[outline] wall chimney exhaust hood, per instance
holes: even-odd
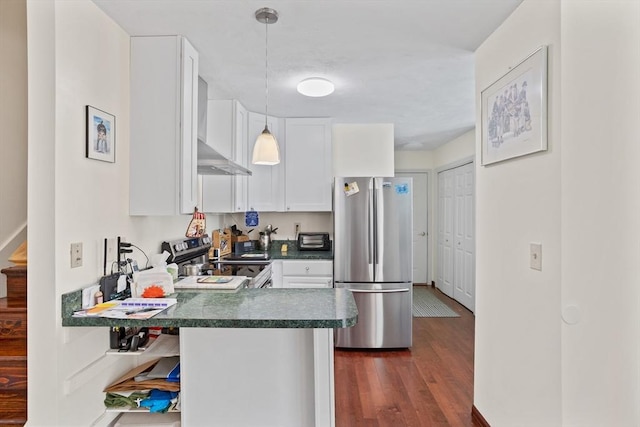
[[[198,154],[197,167],[197,171],[199,175],[252,175],[251,171],[226,158],[214,150],[202,140],[198,139],[198,146],[197,150]]]
[[[241,166],[219,153],[206,143],[207,137],[207,111],[208,85],[205,80],[199,77],[198,86],[198,131],[197,154],[197,173],[200,175],[252,175],[250,170]]]

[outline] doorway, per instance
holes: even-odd
[[[413,283],[424,284],[428,283],[428,197],[428,172],[424,171],[396,171],[396,176],[401,177],[409,177],[413,178],[413,235],[412,239],[413,259]]]
[[[438,172],[438,208],[437,275],[436,286],[444,293],[459,302],[471,311],[475,311],[475,183],[474,162]]]

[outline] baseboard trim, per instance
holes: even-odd
[[[473,404],[471,413],[473,421],[483,427],[490,427],[490,425],[475,406]]]

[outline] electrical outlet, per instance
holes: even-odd
[[[108,264],[117,261],[117,239],[115,238],[109,238],[108,240],[107,238],[106,253],[106,259]]]
[[[542,248],[541,244],[537,243],[530,243],[530,268],[541,271],[542,267]]]
[[[83,246],[81,242],[77,243],[71,243],[70,250],[70,260],[71,268],[81,267],[83,258],[83,250],[82,246]]]
[[[301,231],[301,224],[299,223],[294,223],[294,234],[297,238],[298,233]]]

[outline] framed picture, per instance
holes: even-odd
[[[481,121],[482,165],[487,165],[545,150],[547,149],[547,46],[542,46],[498,80],[481,92]]]
[[[86,157],[89,158],[114,163],[115,161],[115,116],[91,106],[86,105]]]

